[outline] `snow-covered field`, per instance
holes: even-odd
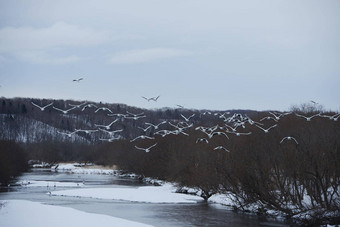
[[[63,196],[82,197],[102,199],[119,200],[130,201],[134,202],[155,203],[195,203],[204,200],[197,196],[175,193],[176,189],[172,184],[165,184],[162,186],[146,186],[135,188],[94,188],[76,189],[57,191],[52,192],[52,195],[57,196]]]
[[[133,227],[145,227],[149,225],[126,220],[105,215],[88,213],[71,208],[62,207],[49,205],[45,205],[40,203],[21,200],[10,200],[6,201],[0,200],[0,226],[4,227],[15,226],[43,227],[80,226],[110,226]]]

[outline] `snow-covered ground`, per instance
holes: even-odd
[[[0,200],[0,226],[7,227],[12,226],[43,227],[80,226],[109,226],[132,227],[146,227],[150,225],[140,223],[126,220],[105,215],[88,213],[71,208],[62,207],[49,205],[45,205],[40,203],[22,200],[10,200],[6,201]]]
[[[67,163],[63,164],[59,164],[58,166],[53,166],[52,165],[51,170],[77,174],[97,174],[114,175],[118,175],[119,171],[112,169],[102,167],[88,166],[83,166],[79,163]]]
[[[197,196],[189,195],[185,194],[175,193],[176,189],[172,184],[165,184],[161,186],[146,186],[135,188],[96,188],[74,189],[51,192],[53,196],[63,196],[82,197],[102,199],[119,200],[130,201],[134,202],[155,203],[194,203],[204,200]]]

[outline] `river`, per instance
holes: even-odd
[[[288,226],[281,222],[273,220],[269,220],[265,218],[250,214],[238,213],[231,211],[229,207],[217,204],[202,202],[191,204],[164,204],[142,203],[123,201],[85,198],[56,196],[49,196],[47,191],[54,190],[64,190],[70,188],[58,187],[32,187],[12,186],[9,188],[2,188],[0,194],[0,200],[9,200],[13,199],[20,200],[27,200],[35,202],[40,202],[51,205],[55,205],[74,208],[86,212],[108,215],[155,226],[167,227],[194,226],[231,226],[235,227],[242,226]],[[85,182],[85,187],[89,188],[116,187],[134,187],[145,186],[145,184],[135,179],[128,179],[110,175],[78,174],[71,174],[56,172],[52,172],[49,170],[40,169],[25,173],[18,179],[18,182],[28,180],[70,182]]]

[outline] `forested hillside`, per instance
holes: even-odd
[[[270,111],[259,112],[246,110],[212,111],[203,110],[173,109],[169,108],[154,110],[141,109],[120,104],[113,104],[66,100],[41,100],[24,98],[10,99],[1,98],[1,122],[2,128],[0,138],[15,141],[23,146],[29,158],[51,162],[77,160],[94,162],[106,165],[116,164],[121,169],[147,176],[176,182],[182,187],[196,188],[202,197],[207,200],[215,193],[223,193],[232,197],[236,205],[235,209],[247,210],[255,206],[259,213],[265,213],[269,210],[277,212],[305,224],[316,224],[334,222],[339,222],[340,200],[340,113],[325,111],[319,106],[314,104],[306,104],[295,107],[286,112]]]

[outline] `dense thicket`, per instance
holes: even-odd
[[[19,145],[12,141],[0,140],[0,185],[9,183],[13,178],[19,175],[24,171],[27,170],[28,164],[27,165],[28,158],[27,160],[27,155],[24,151]]]

